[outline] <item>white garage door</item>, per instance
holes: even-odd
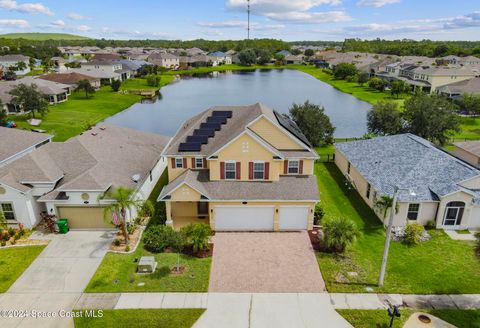
[[[274,206],[246,206],[214,206],[215,214],[215,231],[273,231],[274,211]]]
[[[280,230],[307,230],[308,224],[308,218],[310,209],[309,206],[280,206],[279,227]]]

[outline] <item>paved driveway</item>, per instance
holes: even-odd
[[[214,237],[214,247],[213,260],[210,279],[209,292],[240,292],[263,293],[316,293],[325,291],[325,286],[307,232],[269,233],[259,233],[217,233]]]
[[[72,309],[100,264],[113,238],[113,232],[97,231],[74,231],[64,235],[56,235],[45,249],[39,256],[11,287],[6,293],[0,296],[0,309],[34,310],[58,313],[61,309],[67,311]],[[37,319],[31,318],[0,319],[0,327],[69,327],[74,323],[69,319]]]

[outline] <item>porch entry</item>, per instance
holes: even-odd
[[[465,207],[465,203],[463,202],[450,202],[446,204],[445,212],[443,222],[443,227],[446,228],[454,229],[460,226],[462,220]]]

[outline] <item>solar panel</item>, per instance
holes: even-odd
[[[226,124],[227,122],[228,117],[216,116],[211,116],[207,118],[206,122],[209,123],[215,123]]]
[[[179,152],[198,151],[202,150],[201,149],[201,145],[200,143],[192,142],[187,142],[183,143],[180,143],[179,148]]]
[[[217,130],[217,131],[221,129],[221,123],[205,123],[205,122],[200,124],[200,129],[212,129]]]
[[[204,136],[213,137],[215,134],[215,130],[213,129],[197,129],[193,131],[193,136]]]
[[[188,143],[193,142],[204,144],[207,144],[208,142],[208,136],[206,135],[198,135],[194,136],[187,136],[186,142]]]
[[[278,121],[282,127],[286,129],[295,136],[308,146],[312,147],[310,143],[303,133],[299,128],[293,121],[288,118],[285,117],[281,114],[275,111],[274,112],[274,113]]]
[[[231,118],[232,116],[232,111],[213,111],[212,114],[213,117],[224,117]]]

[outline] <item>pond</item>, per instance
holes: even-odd
[[[371,107],[369,103],[360,100],[348,94],[340,92],[331,86],[305,73],[294,70],[257,70],[253,71],[216,72],[200,76],[182,76],[180,80],[162,88],[160,98],[154,102],[146,101],[135,104],[128,109],[109,118],[104,122],[149,132],[153,132],[169,136],[173,136],[184,121],[204,110],[217,105],[246,105],[260,102],[282,113],[287,113],[290,106],[294,103],[302,103],[308,100],[313,103],[323,106],[327,114],[336,128],[335,136],[340,138],[349,137],[361,137],[366,131],[366,116]]]

